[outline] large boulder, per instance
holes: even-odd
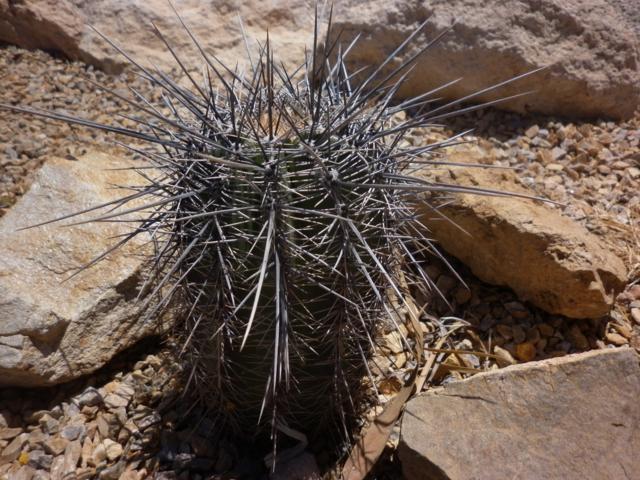
[[[0,41],[13,44],[30,49],[40,48],[49,51],[61,52],[70,58],[79,59],[81,56],[78,41],[82,36],[85,28],[83,16],[79,10],[68,0],[23,0],[19,1],[7,0],[0,0]]]
[[[419,61],[400,95],[416,95],[460,77],[460,82],[441,93],[448,98],[458,98],[539,67],[548,66],[547,70],[494,92],[479,96],[474,101],[490,100],[535,89],[533,94],[501,104],[504,108],[565,115],[629,117],[640,102],[640,81],[637,34],[624,18],[625,12],[634,11],[627,0],[616,0],[617,7],[604,0],[530,0],[506,2],[499,0],[437,0],[433,1],[381,0],[346,0],[336,4],[334,31],[345,42],[360,32],[364,33],[359,45],[349,56],[355,67],[379,63],[424,19],[429,18],[425,32],[404,52],[397,57],[397,63],[413,54],[428,40],[446,30],[454,19],[458,22],[451,32]],[[124,0],[20,0],[0,0],[0,40],[24,47],[58,51],[70,58],[86,62],[109,72],[118,72],[127,61],[87,25],[92,24],[143,63],[167,68],[178,66],[166,46],[152,33],[151,22],[156,24],[188,67],[200,70],[203,60],[166,0],[135,2]],[[263,41],[268,30],[277,57],[290,67],[299,65],[312,42],[313,10],[304,0],[289,0],[233,2],[229,0],[183,0],[175,2],[176,8],[205,50],[232,67],[244,61],[246,55],[239,15],[255,56],[256,40]]]
[[[399,453],[404,475],[407,480],[458,480],[500,478],[563,480],[591,478],[612,479],[634,478],[640,470],[640,371],[638,355],[631,349],[608,349],[520,365],[477,375],[418,396],[408,403],[403,417]]]
[[[336,15],[335,32],[340,32],[345,42],[359,33],[364,33],[358,46],[351,54],[352,65],[359,66],[379,63],[411,32],[424,20],[428,19],[424,35],[392,63],[391,68],[417,51],[426,40],[434,38],[449,28],[456,21],[452,31],[425,53],[400,92],[404,96],[417,95],[459,78],[460,82],[437,95],[453,99],[460,98],[518,75],[546,66],[546,70],[502,88],[476,97],[474,101],[487,101],[533,90],[532,94],[500,104],[500,108],[560,115],[630,117],[640,102],[640,82],[638,38],[620,10],[605,0],[527,0],[506,2],[502,0],[434,0],[409,2],[405,0],[343,1]]]
[[[597,318],[606,315],[610,310],[617,294],[625,288],[628,273],[624,264],[601,239],[576,222],[547,205],[537,201],[509,197],[457,194],[454,201],[446,204],[437,211],[424,208],[422,219],[440,246],[469,266],[475,275],[485,282],[509,287],[521,298],[549,312],[573,318]],[[428,169],[418,173],[428,179],[447,184],[489,188],[498,191],[529,195],[536,195],[518,183],[515,174],[511,171],[455,166],[436,170]],[[446,160],[464,163],[482,162],[485,155],[483,148],[463,146],[450,149]]]
[[[141,323],[141,302],[136,301],[144,276],[144,254],[147,248],[146,238],[140,238],[78,275],[69,279],[75,269],[87,263],[105,251],[117,240],[113,237],[130,231],[131,223],[91,223],[70,227],[53,224],[26,230],[19,229],[68,214],[118,198],[128,192],[113,185],[140,185],[141,177],[131,170],[108,170],[136,165],[131,161],[102,153],[89,153],[76,162],[53,157],[39,171],[31,188],[0,221],[0,385],[39,386],[55,384],[73,379],[98,369],[116,354],[144,337],[165,330],[169,319],[155,318]]]
[[[168,49],[153,32],[152,22],[158,27],[188,68],[200,71],[204,61],[167,0],[149,0],[142,2],[132,2],[128,0],[97,0],[89,2],[82,0],[25,0],[19,2],[0,0],[0,40],[28,48],[38,48],[57,51],[72,59],[83,61],[111,73],[119,72],[129,62],[91,29],[89,24],[96,28],[146,66],[155,65],[165,69],[178,66]],[[181,0],[174,3],[178,12],[204,49],[232,67],[246,58],[246,49],[239,21],[240,16],[252,50],[257,51],[256,39],[263,42],[268,28],[271,40],[279,56],[288,65],[299,65],[304,59],[304,45],[310,43],[313,12],[303,0],[238,3],[226,0],[203,2],[199,0]]]

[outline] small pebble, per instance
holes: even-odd
[[[526,362],[530,361],[534,359],[536,355],[536,349],[535,345],[530,342],[524,342],[516,345],[515,350],[515,356],[520,360]]]

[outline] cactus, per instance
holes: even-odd
[[[133,231],[84,269],[138,235],[148,235],[156,246],[146,287],[152,301],[148,315],[156,315],[176,300],[185,312],[179,327],[180,353],[187,373],[185,388],[193,389],[226,428],[249,436],[266,431],[275,441],[279,431],[300,430],[314,438],[336,429],[346,441],[351,437],[353,424],[365,404],[362,384],[381,324],[395,321],[398,306],[402,309],[409,287],[435,288],[423,269],[423,252],[432,248],[416,212],[426,196],[458,191],[497,192],[432,183],[410,176],[409,168],[437,163],[432,157],[439,148],[458,142],[463,133],[439,144],[412,146],[403,140],[408,132],[454,114],[453,108],[472,97],[436,106],[432,105],[438,90],[400,101],[394,97],[418,56],[397,63],[397,54],[424,30],[425,21],[380,66],[351,74],[345,61],[358,39],[346,45],[331,40],[329,19],[324,48],[320,47],[317,16],[313,48],[295,75],[276,63],[268,37],[245,75],[223,65],[204,51],[186,26],[206,65],[204,78],[196,79],[165,40],[190,85],[188,89],[165,73],[139,65],[109,40],[153,86],[162,89],[164,104],[154,105],[136,91],[131,98],[109,92],[135,106],[137,129],[100,124],[62,114],[6,105],[10,109],[113,132],[147,144],[145,149],[132,144],[128,147],[144,157],[153,168],[139,170],[147,182],[119,200],[75,214],[103,212],[86,221],[118,221],[139,213]],[[400,120],[396,114],[411,108],[413,115]]]

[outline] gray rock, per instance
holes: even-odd
[[[50,434],[56,434],[59,430],[59,421],[48,414],[44,414],[39,420],[38,422],[40,426],[44,432]]]
[[[33,450],[28,453],[28,465],[37,470],[50,470],[53,459],[53,456],[48,454],[41,450]]]
[[[68,425],[63,428],[60,434],[64,439],[71,441],[75,440],[80,438],[81,441],[86,429],[85,425],[79,424],[71,424],[73,425]]]
[[[3,293],[0,305],[0,357],[0,384],[28,386],[50,385],[70,380],[91,372],[102,366],[117,353],[144,337],[164,329],[162,319],[153,319],[146,323],[140,323],[140,303],[134,302],[142,276],[142,258],[133,255],[134,248],[141,246],[141,239],[73,278],[67,279],[75,269],[101,254],[113,243],[112,237],[130,230],[130,225],[111,223],[89,224],[63,228],[58,225],[49,225],[27,230],[20,229],[123,196],[113,185],[129,185],[139,183],[141,179],[130,170],[112,171],[106,169],[132,166],[131,162],[101,153],[89,153],[76,162],[54,158],[47,162],[38,173],[32,187],[0,221],[0,289]]]
[[[77,396],[74,400],[77,405],[81,408],[84,406],[95,406],[100,405],[103,401],[102,397],[98,390],[93,387],[88,387],[84,392]]]
[[[640,469],[640,402],[640,369],[638,355],[631,349],[608,349],[508,367],[500,370],[478,374],[466,380],[455,382],[417,397],[409,402],[403,417],[399,455],[406,480],[431,479],[469,479],[502,478],[565,480],[590,478],[607,479],[632,478]]]
[[[49,473],[45,470],[36,470],[31,480],[51,480],[51,477]]]
[[[159,425],[161,421],[161,416],[157,412],[153,412],[153,413],[142,418],[136,422],[137,428],[143,431],[145,430],[153,425]]]

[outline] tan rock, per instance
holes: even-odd
[[[26,433],[22,433],[16,437],[7,445],[4,448],[0,453],[0,465],[12,462],[18,458],[22,449],[27,442],[29,435]]]
[[[24,431],[23,430],[23,429],[19,427],[14,427],[16,428],[0,428],[0,440],[10,440],[14,438]]]
[[[422,40],[434,39],[456,22],[451,32],[429,49],[401,90],[399,95],[410,96],[429,91],[455,79],[461,80],[437,96],[457,99],[539,67],[549,67],[545,71],[494,92],[487,92],[476,99],[488,101],[532,90],[532,94],[500,104],[500,108],[565,115],[630,117],[640,102],[640,83],[638,38],[632,26],[628,24],[623,13],[605,0],[554,0],[506,2],[499,0],[442,0],[411,2],[404,0],[376,0],[372,1],[346,0],[338,5],[334,33],[340,32],[345,43],[362,31],[361,40],[350,56],[353,66],[377,64],[393,50],[422,20],[429,19]],[[417,52],[423,42],[417,42],[389,66],[393,68],[404,59]]]
[[[520,365],[480,374],[419,396],[409,402],[402,423],[399,453],[405,479],[412,480],[428,478],[457,480],[464,479],[504,478],[562,480],[592,478],[607,479],[630,478],[631,472],[640,472],[640,458],[637,454],[640,444],[640,369],[637,356],[632,349],[607,349]]]
[[[0,0],[0,40],[28,48],[39,48],[59,51],[69,58],[86,62],[109,72],[119,72],[128,62],[87,25],[90,23],[136,58],[148,66],[154,64],[164,68],[178,67],[176,62],[161,40],[153,33],[151,22],[155,23],[171,45],[189,68],[195,67],[199,72],[204,61],[166,0],[149,0],[142,2],[133,2],[126,0],[96,0],[89,2],[81,0],[30,0],[18,3],[7,0]],[[267,30],[280,59],[288,65],[299,65],[304,59],[304,46],[311,43],[312,25],[312,12],[307,3],[300,0],[255,1],[238,3],[222,0],[207,3],[199,0],[182,0],[175,4],[181,16],[205,50],[232,66],[245,59],[245,46],[238,20],[238,13],[242,17],[244,28],[251,41],[251,48],[258,50],[255,38],[263,42]]]
[[[439,0],[428,2],[345,0],[336,4],[334,33],[340,32],[344,44],[360,32],[364,33],[359,45],[349,55],[356,66],[377,64],[388,54],[424,19],[429,17],[425,34],[397,59],[406,58],[449,27],[454,18],[457,22],[451,33],[431,48],[400,92],[404,96],[420,94],[458,78],[462,80],[441,94],[456,99],[538,67],[549,66],[545,72],[497,91],[479,96],[477,100],[491,100],[535,89],[536,93],[500,105],[513,110],[574,115],[628,117],[639,104],[638,39],[628,12],[634,7],[617,8],[604,0],[545,0],[541,3],[528,0],[507,5],[499,0]],[[0,40],[25,47],[59,51],[69,58],[83,61],[110,72],[118,72],[126,63],[125,59],[88,27],[89,22],[146,65],[156,64],[164,68],[178,67],[169,51],[152,31],[151,22],[155,23],[189,68],[200,70],[203,61],[166,0],[132,2],[125,0],[24,0],[20,2],[0,0]],[[257,40],[263,41],[267,28],[277,56],[289,67],[300,64],[311,41],[313,12],[308,3],[301,0],[250,1],[246,2],[183,0],[176,5],[181,15],[204,49],[232,66],[245,60],[245,46],[237,18],[239,13],[253,50]],[[615,0],[623,4],[629,0]]]
[[[627,272],[623,263],[604,242],[581,226],[556,210],[538,201],[471,194],[459,194],[454,201],[440,211],[453,222],[446,221],[425,208],[423,219],[434,237],[444,249],[466,263],[479,278],[489,283],[510,287],[523,299],[549,312],[575,318],[597,318],[608,313],[616,295],[625,288]],[[430,173],[425,171],[424,176],[444,183],[489,188],[499,191],[534,194],[518,184],[513,172],[459,167],[449,167],[444,173],[429,177]],[[447,157],[449,161],[477,163],[484,155],[482,149],[465,147],[453,149]]]
[[[0,40],[31,49],[38,48],[53,51],[61,52],[72,58],[78,58],[80,52],[78,44],[86,27],[86,19],[70,0],[25,0],[18,2],[10,0],[0,0]]]
[[[113,441],[109,439],[105,439],[103,442],[105,448],[106,456],[109,461],[113,461],[117,459],[121,456],[123,452],[123,448],[120,444]]]
[[[91,153],[74,162],[61,159],[52,159],[43,166],[29,191],[0,221],[0,289],[2,295],[0,313],[0,385],[50,385],[73,379],[98,369],[117,353],[144,337],[158,331],[164,324],[158,319],[140,324],[141,303],[136,303],[137,290],[143,281],[141,249],[142,238],[77,276],[67,279],[76,268],[85,264],[105,251],[113,242],[113,237],[128,231],[132,226],[125,223],[92,223],[71,228],[53,224],[27,230],[18,229],[48,220],[120,197],[124,193],[112,185],[130,185],[141,180],[132,170],[118,171],[106,169],[131,166],[131,162],[107,154]]]

